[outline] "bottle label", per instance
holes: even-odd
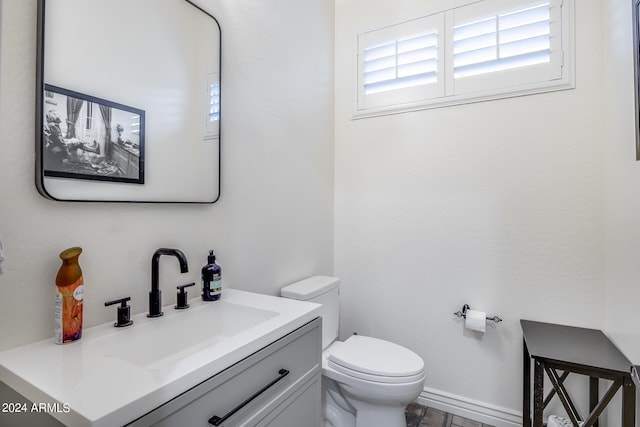
[[[83,285],[79,285],[73,292],[73,296],[76,301],[83,301],[83,295],[84,287]]]
[[[220,273],[214,273],[207,277],[208,276],[203,275],[202,280],[202,299],[206,301],[215,301],[219,299],[221,294],[222,286],[222,278]]]
[[[55,300],[55,343],[60,344],[63,342],[62,339],[62,302],[63,298],[61,293],[58,291],[56,291]]]
[[[211,284],[211,296],[218,296],[221,294],[222,286],[222,281],[219,275],[217,280],[215,280],[216,275],[215,277],[214,275],[214,280]]]
[[[74,341],[80,338],[82,333],[82,319],[83,297],[83,279],[81,276],[75,283],[65,286],[58,286],[55,298],[55,342],[58,344]]]

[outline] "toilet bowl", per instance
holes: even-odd
[[[322,387],[323,427],[406,427],[405,412],[406,405],[416,399],[422,390],[425,377],[424,362],[417,354],[397,344],[375,338],[359,335],[350,336],[343,342],[337,341],[339,317],[339,281],[336,277],[322,276],[315,276],[282,288],[281,295],[285,297],[314,302],[322,304],[320,312],[323,322]]]

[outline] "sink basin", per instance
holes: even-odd
[[[103,353],[104,357],[120,359],[147,369],[160,369],[169,364],[173,366],[180,360],[187,360],[217,343],[226,340],[260,324],[265,321],[278,315],[278,312],[222,301],[207,303],[184,310],[167,312],[163,317],[148,320],[142,317],[133,326],[114,330],[114,333],[92,340],[92,350]]]
[[[126,424],[208,379],[309,322],[318,316],[319,305],[301,301],[242,291],[226,288],[220,301],[205,302],[197,297],[189,301],[190,307],[185,310],[175,310],[171,304],[163,307],[164,315],[157,318],[147,318],[146,311],[133,316],[133,325],[122,328],[115,328],[112,321],[84,329],[82,339],[64,345],[56,345],[51,338],[0,352],[0,380],[33,402],[57,402],[68,405],[69,410],[50,413],[64,425],[103,427]]]

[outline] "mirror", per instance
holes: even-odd
[[[217,20],[194,0],[38,0],[38,60],[36,114],[36,185],[40,193],[49,199],[70,201],[214,203],[218,198],[220,190],[220,69],[221,34]]]

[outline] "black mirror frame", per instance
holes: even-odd
[[[46,0],[38,0],[37,5],[36,63],[35,96],[36,107],[35,112],[35,185],[38,192],[46,199],[63,202],[135,203],[156,204],[164,203],[175,204],[213,204],[221,198],[221,182],[222,178],[221,167],[222,121],[220,119],[218,134],[219,141],[218,150],[218,181],[217,196],[214,200],[206,201],[163,201],[109,200],[69,199],[59,199],[48,193],[44,185],[44,168],[42,151],[44,145],[43,136],[43,107],[45,83],[44,78],[44,35]],[[220,85],[219,101],[222,106],[222,30],[218,21],[214,16],[190,0],[183,0],[212,19],[218,27],[220,33],[218,50],[220,57],[219,67]],[[220,117],[224,114],[220,110]]]

